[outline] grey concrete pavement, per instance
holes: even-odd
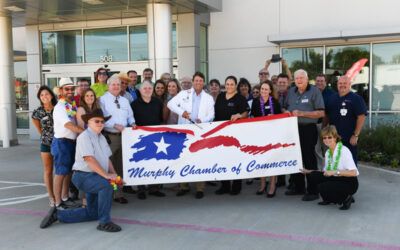
[[[200,200],[194,199],[194,193],[181,197],[176,197],[171,185],[164,186],[168,197],[163,198],[151,197],[143,201],[137,199],[135,195],[128,195],[129,204],[113,204],[112,216],[124,230],[118,233],[104,233],[96,230],[97,222],[70,224],[56,223],[47,229],[39,229],[40,221],[49,208],[43,181],[43,169],[40,156],[38,142],[20,138],[21,145],[5,150],[0,148],[0,249],[173,249],[350,249],[355,247],[389,249],[400,249],[399,231],[400,227],[400,191],[399,193],[400,174],[379,170],[365,166],[360,166],[360,187],[355,197],[356,201],[349,211],[340,211],[336,205],[318,206],[316,201],[303,203],[300,196],[290,197],[284,195],[285,188],[278,188],[276,197],[271,199],[255,195],[259,182],[244,186],[243,192],[237,196],[215,196],[216,187],[207,186],[204,199]]]

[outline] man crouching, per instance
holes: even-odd
[[[98,230],[109,232],[117,232],[121,230],[121,227],[111,222],[110,213],[112,200],[113,190],[110,180],[115,180],[117,176],[113,166],[109,158],[112,153],[110,148],[101,132],[104,127],[104,123],[112,116],[104,117],[102,110],[98,109],[91,113],[83,115],[82,119],[88,124],[88,128],[78,137],[77,142],[75,160],[73,167],[74,174],[72,180],[77,188],[85,192],[87,201],[87,207],[68,210],[60,210],[53,206],[40,224],[40,228],[46,228],[58,220],[61,222],[72,223],[95,220],[99,220]]]

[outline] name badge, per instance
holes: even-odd
[[[347,109],[343,108],[339,110],[341,111],[340,112],[341,116],[346,116],[346,115],[348,111]]]
[[[234,103],[230,102],[226,105],[229,107],[234,107]]]
[[[308,103],[309,101],[309,99],[303,99],[302,98],[301,103]]]
[[[265,106],[265,109],[270,109],[270,106]]]

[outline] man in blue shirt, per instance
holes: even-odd
[[[323,123],[324,127],[329,122],[330,125],[335,125],[338,132],[342,139],[343,145],[349,148],[357,166],[357,149],[358,137],[363,127],[367,111],[365,102],[360,96],[350,91],[351,81],[347,76],[341,76],[338,81],[337,85],[338,89],[338,94],[336,94],[330,99],[326,109],[326,116]]]

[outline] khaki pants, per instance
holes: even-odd
[[[204,192],[205,184],[205,182],[196,182],[196,191]],[[180,183],[179,186],[180,189],[184,190],[188,190],[190,189],[189,187],[189,183]]]
[[[122,152],[121,135],[119,135],[107,134],[111,142],[110,147],[112,152],[112,156],[110,158],[111,161],[117,174],[123,178],[122,156]],[[114,191],[114,198],[117,198],[124,197],[122,190],[122,188],[118,188],[120,189]]]

